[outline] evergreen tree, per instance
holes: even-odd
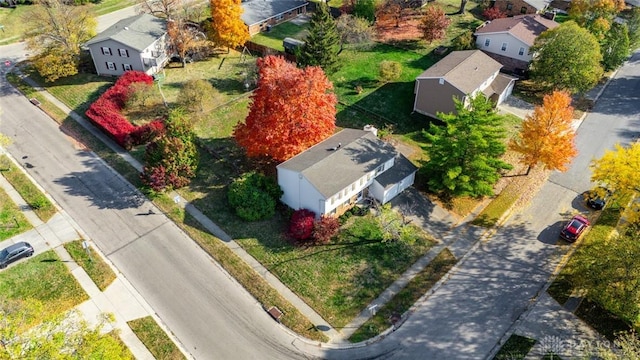
[[[511,166],[500,159],[507,149],[504,143],[505,131],[503,126],[504,118],[495,112],[492,102],[483,95],[479,95],[470,99],[469,106],[465,107],[463,102],[454,98],[457,114],[437,114],[445,124],[441,126],[432,123],[428,131],[422,131],[429,143],[427,150],[429,159],[423,168],[429,190],[438,193],[442,193],[455,196],[472,196],[476,197],[493,195],[493,186],[501,176],[499,172],[504,169],[511,169]]]
[[[329,74],[338,70],[339,64],[337,56],[340,46],[340,38],[335,21],[329,13],[328,6],[324,3],[319,3],[310,21],[309,28],[309,33],[305,41],[305,45],[297,52],[297,60],[300,66],[320,66],[325,72]]]

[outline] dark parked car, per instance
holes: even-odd
[[[560,234],[561,238],[569,242],[575,242],[588,227],[590,223],[588,219],[581,215],[575,215],[563,228]]]
[[[603,187],[599,187],[599,188],[589,191],[586,196],[586,201],[588,206],[596,210],[600,210],[604,208],[611,194],[609,190]]]
[[[4,269],[11,263],[20,259],[24,257],[29,257],[33,255],[34,251],[33,247],[29,243],[25,242],[18,242],[18,243],[11,245],[4,249],[0,251],[0,269]]]

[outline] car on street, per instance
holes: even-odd
[[[586,202],[588,206],[596,210],[602,210],[606,204],[611,194],[610,190],[603,187],[599,187],[590,191],[586,195]]]
[[[560,236],[563,239],[569,242],[575,242],[588,227],[590,223],[588,219],[581,215],[576,215],[568,222],[567,222],[561,231]]]
[[[33,247],[29,243],[25,242],[19,242],[0,250],[0,269],[6,268],[9,264],[18,260],[25,257],[29,257],[33,255],[34,251]]]

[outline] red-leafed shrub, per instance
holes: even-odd
[[[149,84],[153,84],[153,78],[145,73],[137,71],[127,71],[116,82],[113,86],[103,93],[89,108],[86,113],[90,120],[102,129],[114,139],[120,145],[126,147],[127,139],[128,135],[136,129],[121,113],[129,93],[129,85],[134,82],[144,82]]]
[[[507,14],[500,10],[500,9],[496,7],[492,7],[484,10],[482,14],[483,17],[488,20],[493,20],[501,18],[506,18]]]
[[[289,228],[289,235],[294,239],[299,241],[303,241],[311,238],[314,227],[315,214],[311,211],[306,209],[301,209],[294,212],[291,218]]]
[[[131,148],[131,147],[148,143],[158,138],[164,134],[166,129],[165,128],[163,119],[157,119],[153,121],[142,126],[136,127],[133,131],[129,133],[125,139],[125,148]]]
[[[151,166],[145,166],[143,169],[143,173],[140,174],[141,180],[155,191],[160,192],[164,190],[167,186],[167,179],[166,168],[162,165]]]
[[[315,221],[314,225],[313,234],[313,238],[317,244],[325,244],[329,242],[332,238],[338,234],[340,225],[338,219],[333,217],[328,217],[322,216],[319,220]]]

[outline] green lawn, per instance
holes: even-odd
[[[137,319],[128,322],[128,324],[136,335],[153,355],[155,359],[168,360],[179,360],[186,359],[175,344],[155,321],[152,317],[148,316],[146,317]]]
[[[44,222],[47,222],[57,211],[53,204],[49,200],[31,181],[13,162],[12,163],[6,155],[0,155],[0,169],[9,169],[9,171],[3,171],[2,176],[10,183],[33,210],[36,215]]]
[[[51,250],[26,260],[22,260],[16,265],[0,272],[0,294],[10,299],[26,299],[31,298],[41,301],[44,305],[44,310],[41,319],[49,315],[66,311],[88,299],[87,295],[69,271],[65,264],[61,262],[53,250]],[[38,323],[40,319],[35,319],[34,323]]]
[[[258,33],[251,38],[251,41],[257,44],[269,47],[279,51],[284,51],[283,44],[283,38],[290,37],[303,41],[307,34],[308,23],[302,25],[298,25],[291,22],[286,22],[271,28],[271,31]]]
[[[0,188],[0,241],[5,240],[19,234],[31,229],[33,227],[24,216],[22,212],[8,196],[4,189]]]
[[[102,292],[116,279],[116,276],[107,263],[105,263],[92,247],[88,247],[91,255],[88,255],[86,250],[82,247],[83,240],[78,240],[66,243],[65,242],[64,246],[76,263],[82,267],[86,271],[88,275]]]

